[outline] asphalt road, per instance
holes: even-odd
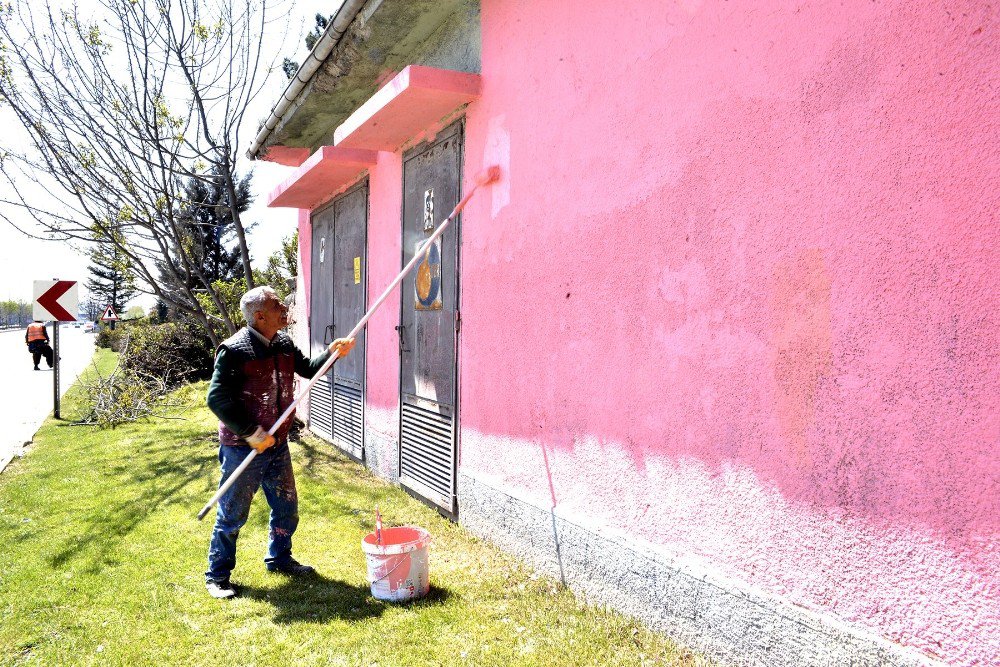
[[[19,453],[24,444],[30,442],[44,419],[53,409],[53,371],[47,368],[44,358],[40,362],[41,371],[33,371],[31,355],[27,352],[23,330],[0,331],[0,366],[3,370],[3,381],[0,385],[0,472],[4,469],[15,454]],[[94,350],[94,335],[63,323],[60,327],[60,390],[63,394],[72,384],[83,369],[90,363]],[[50,324],[47,328],[51,339],[53,330]]]

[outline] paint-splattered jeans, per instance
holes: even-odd
[[[257,455],[248,467],[220,499],[209,550],[206,580],[227,581],[236,563],[236,543],[240,530],[247,520],[252,500],[258,488],[262,488],[266,499],[271,509],[268,556],[264,563],[283,564],[291,558],[292,538],[298,523],[297,496],[289,449],[286,442],[281,442]],[[221,445],[219,456],[222,472],[221,485],[252,451],[248,445],[234,446]]]

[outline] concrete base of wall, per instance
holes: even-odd
[[[659,552],[656,547],[617,533],[586,528],[581,522],[507,494],[463,473],[459,480],[459,520],[462,525],[561,581],[589,603],[607,605],[636,618],[688,647],[724,664],[782,666],[817,666],[934,665],[939,663],[869,633],[813,611],[802,609],[719,575],[703,565]]]
[[[365,436],[365,449],[364,454],[366,467],[378,476],[386,480],[394,483],[398,481],[398,444],[395,439],[369,429]]]

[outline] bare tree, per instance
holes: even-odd
[[[0,154],[0,170],[15,194],[1,200],[0,217],[18,226],[11,209],[29,213],[49,238],[85,243],[95,240],[114,244],[127,258],[143,290],[201,322],[217,344],[216,326],[233,333],[238,328],[193,253],[190,228],[181,222],[188,203],[184,184],[195,178],[221,186],[238,241],[243,272],[248,287],[254,287],[251,259],[238,203],[237,141],[248,105],[260,91],[273,67],[274,58],[265,56],[262,40],[278,10],[265,0],[102,0],[100,14],[33,3],[0,4],[0,99],[24,129],[26,148]],[[184,290],[166,291],[158,283],[160,269]],[[207,294],[214,309],[202,306],[196,293]]]

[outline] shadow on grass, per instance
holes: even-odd
[[[443,604],[451,597],[450,591],[446,588],[436,586],[432,586],[426,596],[417,600],[404,603],[396,603],[412,608],[418,608]]]
[[[114,494],[124,494],[131,497],[121,502],[109,502],[87,516],[75,520],[77,530],[49,560],[51,566],[58,569],[89,550],[92,561],[87,569],[88,573],[100,571],[104,566],[118,563],[108,555],[133,531],[154,513],[173,502],[174,498],[189,484],[206,476],[215,463],[214,457],[193,457],[190,449],[201,441],[164,444],[161,438],[151,439],[137,445],[149,459],[140,459],[108,466],[106,472],[107,485],[114,488]]]
[[[329,486],[334,479],[339,493],[352,499],[363,498],[369,499],[373,495],[383,495],[390,489],[379,481],[373,485],[374,476],[362,465],[349,458],[333,445],[311,437],[295,441],[296,449],[294,457],[299,464],[300,470],[296,473],[315,482],[319,482],[319,486]],[[350,505],[350,500],[341,508],[347,511],[358,509]]]
[[[318,464],[340,468],[348,465],[352,466],[356,464],[338,451],[334,445],[320,442],[314,438],[308,437],[302,437],[294,441],[300,448],[303,466],[307,472],[315,470]]]
[[[284,580],[277,588],[263,588],[251,586],[241,586],[241,596],[271,604],[275,609],[274,622],[279,624],[318,623],[334,620],[354,622],[381,616],[391,604],[373,598],[367,585],[354,585],[315,573],[311,575],[295,578],[274,574]],[[423,599],[404,604],[411,607],[417,607],[441,604],[451,596],[447,589],[434,587]]]

